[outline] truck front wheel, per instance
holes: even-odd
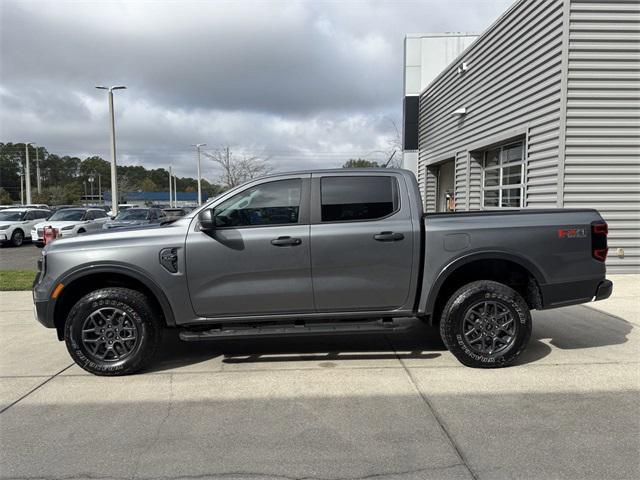
[[[67,348],[72,358],[79,366],[93,374],[108,376],[132,374],[142,369],[151,362],[161,342],[163,330],[163,326],[156,311],[145,295],[132,289],[114,287],[96,290],[82,297],[72,308],[65,323],[64,336]]]
[[[529,309],[523,298],[512,288],[494,281],[477,281],[465,285],[454,293],[445,305],[440,324],[441,336],[446,346],[460,362],[467,366],[479,368],[494,368],[508,366],[516,360],[525,348],[531,335],[532,323]]]

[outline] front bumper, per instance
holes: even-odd
[[[609,280],[604,279],[599,285],[596,290],[594,301],[604,300],[610,297],[612,293],[613,289],[613,283]]]
[[[50,301],[34,301],[33,311],[35,319],[44,326],[48,328],[54,328],[53,314],[49,314]]]

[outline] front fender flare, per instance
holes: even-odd
[[[104,273],[115,273],[131,277],[145,285],[155,297],[160,306],[166,322],[168,326],[175,326],[176,322],[170,302],[162,289],[151,277],[147,272],[127,264],[113,263],[95,263],[97,264],[81,265],[76,267],[57,279],[53,284],[54,285],[61,283],[66,286],[84,277],[95,274]]]

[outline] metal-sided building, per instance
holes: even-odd
[[[426,212],[510,208],[594,207],[600,211],[610,225],[608,266],[610,272],[639,272],[640,265],[640,3],[636,0],[519,0],[416,94],[412,68],[430,46],[410,35],[405,41],[404,164],[417,173]]]

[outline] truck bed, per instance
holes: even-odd
[[[467,263],[481,261],[489,256],[505,260],[505,269],[517,264],[525,268],[534,276],[542,296],[542,309],[591,301],[605,275],[605,264],[592,258],[591,224],[604,221],[595,209],[523,209],[444,213],[431,213],[423,215],[423,224],[425,232],[424,274],[420,310],[430,315],[433,310],[433,299],[448,270],[454,270]]]

